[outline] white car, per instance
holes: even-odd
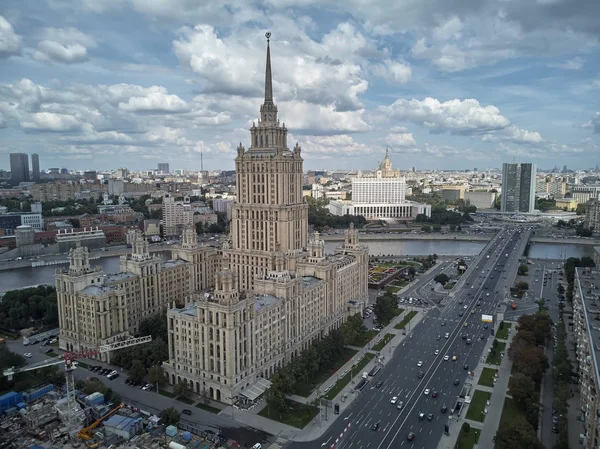
[[[26,353],[25,352],[24,357],[29,358],[33,357],[32,356],[32,354],[30,353]]]
[[[435,355],[439,355],[440,350],[439,352],[439,350],[435,350]]]
[[[424,395],[429,395],[430,393],[430,389],[425,389],[424,391]]]
[[[424,364],[423,363],[422,361],[418,361],[418,362],[417,366],[420,367]]]
[[[468,305],[466,304],[462,307],[465,309],[469,308],[468,307]]]
[[[449,359],[449,355],[445,355],[443,359],[444,361],[448,361]]]
[[[398,398],[399,397],[395,396],[391,399],[390,403],[391,401],[391,404],[396,404],[398,400]]]

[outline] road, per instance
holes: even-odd
[[[485,250],[476,267],[471,267],[466,274],[465,288],[456,294],[443,309],[433,308],[428,311],[426,316],[414,329],[408,340],[395,349],[393,357],[373,380],[384,382],[380,389],[367,387],[343,413],[321,438],[309,443],[291,443],[294,449],[313,448],[328,444],[339,436],[349,421],[352,425],[335,448],[345,449],[386,449],[401,447],[430,449],[437,445],[449,417],[440,412],[443,405],[454,408],[459,393],[469,374],[481,359],[485,340],[491,337],[490,329],[486,329],[481,320],[481,314],[494,315],[504,297],[502,293],[512,279],[511,272],[516,272],[526,233],[514,230],[503,231],[503,238],[494,240]],[[400,410],[390,403],[392,396],[397,396],[406,405]],[[419,412],[434,414],[432,420],[419,420]],[[407,441],[408,432],[415,432],[415,441]],[[469,345],[462,337],[467,335],[474,341]],[[371,430],[371,426],[377,422],[380,426],[377,431]],[[419,380],[418,374],[421,369],[425,375]],[[434,399],[431,394],[435,390],[439,395]],[[428,395],[423,394],[425,389],[432,390]],[[450,360],[444,361],[446,354]],[[423,367],[417,366],[420,360]]]

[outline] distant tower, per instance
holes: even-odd
[[[40,181],[40,172],[39,159],[39,155],[36,153],[31,154],[32,170],[31,172],[32,176],[31,180],[34,182],[39,183]]]
[[[29,169],[28,154],[24,153],[10,153],[11,183],[14,185],[18,185],[22,182],[28,182],[30,179],[29,173]]]
[[[185,226],[183,231],[182,238],[182,242],[181,244],[182,248],[189,249],[198,248],[198,241],[196,232],[195,227],[192,223],[188,222]]]

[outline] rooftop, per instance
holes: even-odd
[[[308,288],[317,285],[320,281],[321,283],[321,279],[311,276],[303,276],[302,278],[302,282],[303,288]]]
[[[137,275],[131,272],[119,272],[121,273],[116,273],[106,274],[104,278],[105,282],[110,283],[117,283],[125,280],[130,279],[137,277]]]
[[[163,262],[162,265],[163,268],[171,268],[186,264],[187,262],[181,259],[177,259],[175,260],[168,260]]]
[[[580,293],[582,304],[589,340],[590,347],[593,359],[597,385],[600,385],[600,370],[599,366],[600,358],[600,271],[587,268],[576,268],[576,280],[578,289]]]
[[[280,301],[280,299],[274,296],[266,294],[261,294],[256,296],[256,300],[255,309],[257,311],[261,310],[263,308],[268,307]]]
[[[117,290],[116,288],[111,286],[97,285],[89,285],[84,290],[83,288],[82,293],[89,295],[105,295],[113,291]]]

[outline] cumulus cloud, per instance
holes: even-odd
[[[284,40],[272,41],[273,75],[274,94],[277,102],[294,99],[321,105],[332,106],[339,112],[362,109],[362,105],[359,96],[367,91],[368,84],[360,64],[346,60],[333,59],[342,39],[327,34],[319,46],[304,36],[299,44],[290,45]],[[206,93],[220,93],[244,96],[259,97],[263,94],[265,63],[265,39],[256,34],[250,39],[241,39],[234,35],[221,38],[211,26],[199,25],[194,28],[184,28],[173,44],[175,52],[181,62],[199,76],[202,90]],[[353,52],[366,52],[373,51],[364,40],[359,39],[356,31],[346,26],[334,30],[344,36],[352,33],[350,47]]]
[[[492,105],[483,106],[475,99],[458,100],[458,99],[441,102],[434,98],[428,97],[422,100],[413,99],[409,100],[399,99],[389,106],[383,106],[379,109],[393,118],[418,124],[427,128],[433,133],[440,133],[449,132],[453,134],[477,134],[506,128],[510,123],[508,119],[501,114],[498,108]]]
[[[142,97],[132,97],[126,102],[119,103],[119,108],[128,112],[147,113],[179,113],[189,111],[189,107],[186,102],[176,95],[170,94],[165,94],[161,92],[154,92]]]
[[[6,58],[12,55],[20,54],[21,49],[22,39],[20,35],[16,34],[11,24],[0,14],[0,58]]]
[[[88,48],[97,46],[94,38],[74,28],[62,29],[49,27],[43,30],[40,34],[42,40],[38,43],[37,48],[33,55],[34,59],[41,61],[71,64],[84,62],[89,59],[88,52]]]
[[[387,145],[393,148],[402,147],[408,147],[416,145],[416,141],[411,133],[405,132],[390,132],[383,138],[383,142]]]
[[[600,112],[596,112],[596,113],[589,122],[585,123],[582,127],[587,128],[593,129],[594,133],[596,133],[600,134]]]
[[[77,130],[81,128],[81,124],[73,115],[45,112],[39,112],[30,115],[28,120],[21,123],[22,128],[27,131],[54,132],[68,132]]]
[[[299,142],[304,151],[307,158],[330,159],[334,157],[358,157],[370,154],[374,151],[365,144],[356,142],[350,135],[337,135],[335,136],[304,136],[298,139]]]
[[[411,79],[412,73],[411,67],[406,64],[386,59],[380,64],[375,64],[372,69],[373,74],[390,82],[403,84],[408,82]]]

